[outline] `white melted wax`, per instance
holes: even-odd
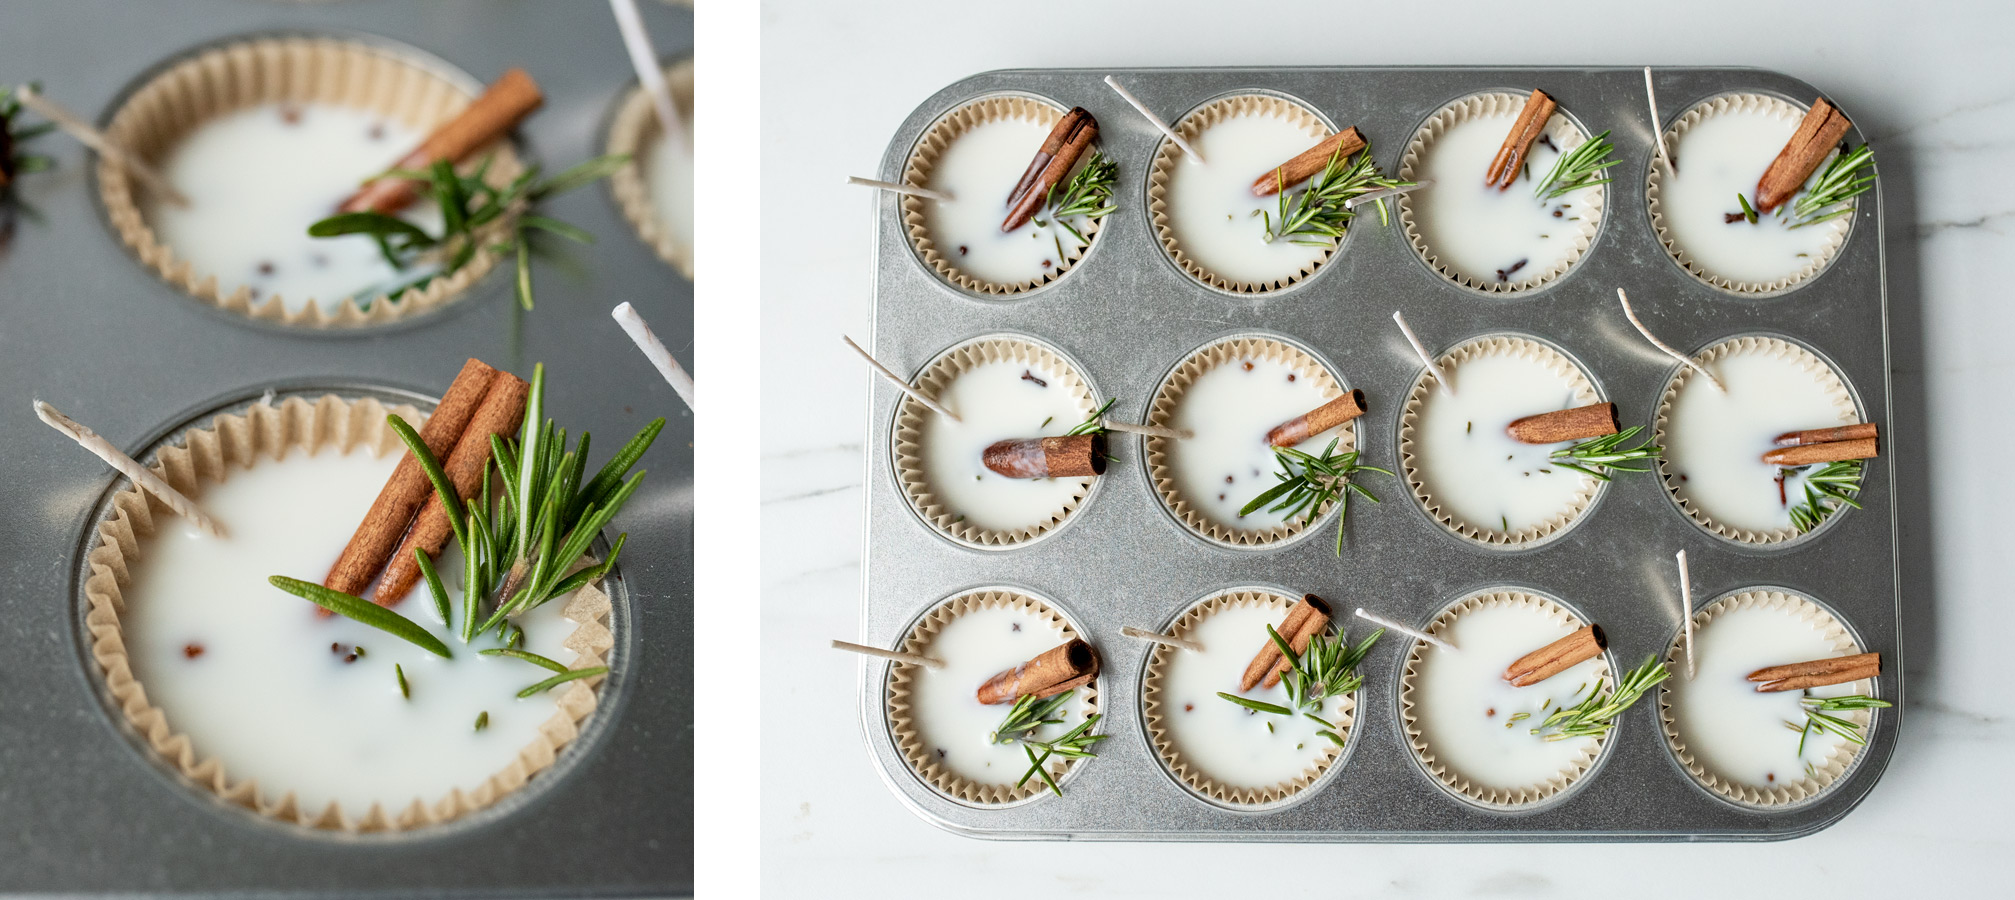
[[[1793,786],[1807,779],[1806,766],[1822,764],[1845,740],[1816,729],[1805,741],[1801,755],[1799,732],[1786,728],[1786,722],[1802,726],[1807,721],[1799,700],[1802,696],[1835,697],[1854,693],[1854,684],[1833,685],[1801,691],[1758,693],[1746,675],[1758,669],[1844,655],[1813,624],[1788,611],[1752,606],[1719,615],[1695,633],[1696,677],[1689,681],[1677,675],[1666,683],[1675,723],[1687,747],[1702,767],[1722,778],[1761,790]]]
[[[1833,224],[1790,228],[1790,201],[1752,225],[1746,221],[1727,222],[1727,214],[1743,211],[1737,193],[1754,202],[1759,179],[1796,130],[1798,122],[1759,110],[1726,112],[1701,119],[1670,147],[1680,166],[1676,175],[1665,175],[1660,193],[1662,220],[1671,237],[1704,271],[1739,281],[1767,283],[1796,274],[1824,252],[1833,232]]]
[[[1064,261],[1062,255],[1084,246],[1070,231],[1060,227],[1041,211],[1033,220],[1006,234],[999,230],[1009,211],[1006,200],[1052,128],[1023,118],[1000,118],[981,123],[960,134],[943,152],[926,180],[926,187],[952,194],[952,201],[923,200],[925,229],[940,254],[955,268],[976,279],[995,284],[1020,284],[1056,273]],[[1082,235],[1087,223],[1079,216],[1069,222]]]
[[[1774,448],[1773,438],[1785,432],[1838,426],[1858,421],[1852,414],[1843,414],[1830,395],[1826,383],[1795,361],[1763,349],[1728,354],[1709,365],[1729,391],[1724,395],[1699,376],[1690,377],[1673,399],[1663,439],[1667,467],[1679,497],[1722,524],[1763,533],[1793,527],[1788,507],[1802,501],[1807,468],[1785,469],[1762,462],[1761,455]]]
[[[1088,414],[1057,372],[1039,365],[1002,359],[974,366],[958,374],[935,398],[961,418],[956,422],[934,412],[926,412],[919,442],[925,477],[939,501],[974,527],[1005,531],[1038,526],[1057,516],[1078,490],[1081,478],[1024,479],[1001,476],[983,465],[983,450],[996,441],[1061,435],[1082,422]]]
[[[1252,182],[1319,142],[1300,126],[1276,115],[1250,113],[1234,116],[1209,127],[1190,141],[1206,162],[1200,164],[1183,155],[1170,169],[1166,190],[1169,223],[1179,248],[1203,268],[1232,281],[1265,284],[1289,277],[1321,259],[1330,245],[1313,246],[1288,240],[1266,241],[1261,210],[1277,215],[1279,196],[1257,197],[1251,191]]]
[[[1280,469],[1265,435],[1273,428],[1326,403],[1319,387],[1292,367],[1275,360],[1259,357],[1230,360],[1204,372],[1191,383],[1172,414],[1169,426],[1194,431],[1194,439],[1165,441],[1167,458],[1178,493],[1205,518],[1227,528],[1264,531],[1284,522],[1284,513],[1262,508],[1242,517],[1239,512],[1250,500],[1279,483],[1274,473]],[[1350,426],[1346,425],[1315,436],[1296,446],[1316,455]]]
[[[1178,636],[1202,644],[1203,652],[1162,649],[1168,660],[1161,679],[1162,711],[1169,739],[1182,761],[1217,781],[1233,787],[1257,789],[1271,787],[1302,776],[1333,743],[1318,734],[1317,724],[1304,716],[1282,716],[1252,711],[1216,696],[1220,691],[1285,707],[1289,703],[1284,683],[1240,692],[1239,684],[1247,666],[1268,641],[1266,626],[1279,627],[1288,610],[1242,604],[1218,610]],[[1325,698],[1318,714],[1333,723],[1343,715],[1343,697]]]
[[[1548,522],[1569,508],[1589,477],[1551,464],[1550,453],[1570,443],[1535,445],[1513,440],[1505,431],[1510,422],[1521,417],[1580,406],[1573,382],[1544,362],[1521,355],[1502,353],[1474,357],[1456,367],[1443,357],[1444,370],[1450,369],[1455,396],[1444,395],[1437,386],[1427,390],[1414,427],[1416,471],[1430,495],[1451,517],[1484,531],[1509,535]]]
[[[994,675],[1027,661],[1065,642],[1064,631],[1037,611],[997,606],[965,612],[946,624],[919,653],[945,662],[943,669],[918,668],[911,682],[912,717],[924,749],[941,765],[967,779],[983,784],[1012,785],[1028,770],[1028,760],[1019,742],[995,743],[990,737],[1011,709],[1011,703],[980,704],[976,691]],[[1087,712],[1084,689],[1079,687],[1061,709],[1063,723],[1038,728],[1033,735],[1038,740],[1056,739],[1085,720]]]
[[[1421,236],[1443,266],[1480,283],[1516,286],[1532,283],[1572,255],[1585,222],[1599,215],[1598,190],[1584,188],[1550,200],[1542,200],[1534,191],[1562,154],[1548,134],[1531,144],[1525,168],[1508,189],[1486,186],[1485,172],[1518,115],[1514,109],[1494,115],[1473,117],[1454,124],[1426,146],[1415,179],[1433,179],[1434,185],[1416,193],[1411,203]]]

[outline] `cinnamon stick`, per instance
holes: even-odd
[[[1347,158],[1364,149],[1368,145],[1357,128],[1353,126],[1328,137],[1279,166],[1258,177],[1250,187],[1255,196],[1271,196],[1312,177],[1325,169],[1332,158]]]
[[[1486,172],[1486,185],[1506,189],[1516,180],[1523,168],[1531,144],[1540,137],[1557,106],[1557,102],[1542,90],[1533,89]]]
[[[1276,631],[1299,652],[1306,647],[1307,640],[1296,646],[1292,640],[1304,632],[1307,623],[1319,617],[1325,627],[1332,613],[1330,606],[1321,597],[1307,593],[1289,612]],[[1285,661],[1277,646],[1269,638],[1249,664],[1240,680],[1240,691],[1250,690],[1268,676],[1276,665]],[[1311,637],[1317,632],[1309,632]]]
[[[1617,433],[1621,429],[1614,402],[1604,402],[1581,407],[1524,417],[1513,421],[1507,427],[1507,434],[1515,440],[1530,444],[1547,444],[1598,437]]]
[[[1039,699],[1050,697],[1086,684],[1097,676],[1099,665],[1097,655],[1089,644],[1081,639],[1073,639],[1030,660],[994,675],[978,689],[976,696],[983,705],[1014,702],[1024,695],[1033,695]]]
[[[1754,671],[1747,676],[1748,681],[1757,682],[1756,692],[1776,692],[1802,690],[1807,688],[1846,683],[1872,678],[1880,674],[1880,654],[1871,652],[1855,655],[1768,667]]]
[[[1082,126],[1083,121],[1091,117],[1082,107],[1074,107],[1057,122],[1050,132],[1009,195],[1005,206],[1011,210],[1045,170],[1048,164]]]
[[[1076,128],[1065,143],[1049,161],[1033,184],[1022,193],[1001,226],[1001,232],[1012,232],[1033,218],[1040,210],[1050,190],[1065,178],[1097,135],[1098,127],[1095,119],[1087,113],[1077,124]]]
[[[1761,460],[1767,464],[1788,467],[1793,467],[1837,461],[1873,458],[1879,455],[1878,441],[1871,437],[1863,439],[1783,447],[1765,452]]]
[[[524,70],[512,67],[488,87],[479,97],[453,118],[439,126],[414,150],[394,165],[395,169],[424,171],[438,160],[457,162],[506,133],[543,103],[543,96],[538,86]],[[339,206],[338,211],[347,213],[368,210],[389,214],[404,208],[416,199],[419,181],[386,176],[368,183]]]
[[[386,564],[417,512],[434,491],[417,458],[406,452],[323,582],[325,587],[348,594],[361,594]],[[422,440],[436,458],[445,457],[455,447],[496,376],[496,370],[476,358],[468,359],[419,433]]]
[[[1785,447],[1865,439],[1873,439],[1878,437],[1878,426],[1872,422],[1837,427],[1787,432],[1776,437],[1773,441],[1776,446]]]
[[[461,499],[466,500],[477,493],[491,455],[491,436],[509,436],[521,423],[529,385],[518,377],[499,371],[463,433],[442,467]],[[454,530],[440,496],[430,494],[408,533],[390,559],[373,600],[383,607],[397,604],[421,578],[413,554],[416,547],[424,550],[432,557],[438,556]]]
[[[1294,634],[1282,633],[1282,637],[1287,640],[1291,648],[1299,655],[1306,651],[1311,641],[1325,631],[1330,621],[1330,616],[1325,605],[1311,614],[1303,621],[1300,628]],[[1277,685],[1292,667],[1286,658],[1275,649],[1279,660],[1267,674],[1263,681],[1263,686],[1269,688]]]
[[[1293,446],[1313,436],[1343,424],[1364,414],[1368,408],[1362,390],[1354,389],[1309,412],[1276,426],[1267,433],[1268,445],[1279,447]]]
[[[1757,213],[1768,213],[1792,197],[1842,139],[1851,126],[1851,122],[1824,98],[1818,98],[1812,105],[1791,138],[1765,171],[1757,184],[1753,205]]]
[[[995,473],[1012,478],[1078,477],[1101,475],[1105,471],[1107,443],[1104,434],[1002,440],[989,446],[983,452],[983,464]]]
[[[1560,639],[1520,658],[1509,666],[1503,676],[1504,680],[1515,686],[1523,687],[1546,680],[1575,665],[1598,656],[1607,648],[1606,636],[1600,626],[1591,623]]]

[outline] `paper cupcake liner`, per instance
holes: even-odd
[[[939,499],[928,480],[923,458],[922,436],[926,419],[937,414],[905,394],[899,404],[895,419],[895,458],[899,485],[915,512],[936,531],[957,542],[975,547],[1000,549],[1033,541],[1061,526],[1084,502],[1096,484],[1093,477],[1077,479],[1078,487],[1069,500],[1051,513],[1048,519],[1012,531],[985,528],[965,522],[965,516]],[[1010,335],[989,335],[957,345],[933,360],[915,380],[916,388],[935,398],[959,375],[979,365],[1006,360],[1045,368],[1060,375],[1053,383],[1075,396],[1086,419],[1099,407],[1090,387],[1072,363],[1047,347],[1032,340]]]
[[[1658,690],[1658,708],[1667,747],[1693,780],[1702,787],[1721,798],[1743,806],[1769,808],[1801,804],[1822,795],[1847,772],[1863,748],[1843,740],[1821,764],[1814,766],[1816,776],[1798,784],[1764,790],[1728,780],[1707,769],[1689,750],[1677,724],[1670,697],[1670,681]],[[1696,632],[1721,615],[1751,607],[1789,611],[1819,629],[1840,655],[1851,655],[1863,652],[1842,623],[1828,611],[1800,595],[1776,590],[1753,589],[1727,595],[1693,613],[1693,626]],[[1670,671],[1680,672],[1685,662],[1683,632],[1667,651],[1666,662]],[[1842,712],[1841,716],[1862,726],[1865,735],[1873,719],[1873,710]],[[1855,693],[1873,694],[1873,681],[1865,679],[1852,684]]]
[[[1801,346],[1781,339],[1761,336],[1744,336],[1722,341],[1695,355],[1692,359],[1704,366],[1711,366],[1717,360],[1740,353],[1763,351],[1797,363],[1827,390],[1839,412],[1842,425],[1860,421],[1860,413],[1842,378],[1824,361]],[[1751,545],[1773,545],[1792,540],[1801,536],[1794,526],[1764,532],[1741,529],[1716,520],[1705,510],[1681,496],[1677,479],[1665,457],[1659,456],[1656,461],[1658,473],[1668,495],[1684,514],[1705,529],[1728,540]],[[1682,366],[1661,395],[1655,418],[1653,444],[1670,447],[1669,420],[1672,407],[1680,390],[1697,374],[1692,368]],[[1846,511],[1837,509],[1829,522]]]
[[[309,38],[263,38],[224,44],[177,63],[145,83],[118,109],[105,129],[108,138],[148,161],[158,162],[173,145],[210,119],[250,106],[276,102],[331,104],[374,111],[423,133],[455,115],[474,97],[442,76],[387,50],[355,42]],[[141,212],[136,190],[121,168],[102,158],[97,171],[102,202],[121,241],[164,280],[212,306],[257,320],[307,328],[347,328],[393,322],[437,308],[455,299],[490,271],[499,257],[485,246],[457,272],[389,297],[381,295],[362,304],[348,297],[330,313],[312,296],[299,311],[289,312],[277,293],[253,301],[249,284],[223,295],[215,273],[200,272],[159,239]],[[509,141],[500,141],[471,157],[473,163],[494,154],[489,181],[503,187],[524,169]]]
[[[1013,783],[995,784],[974,781],[940,764],[922,741],[910,704],[910,686],[918,668],[907,663],[891,662],[887,682],[887,715],[890,730],[902,755],[914,773],[929,786],[950,798],[973,805],[1002,806],[1033,798],[1047,791],[1046,784],[1034,778],[1017,788]],[[1040,614],[1061,631],[1065,642],[1082,637],[1055,607],[1041,599],[1006,589],[983,589],[953,596],[939,603],[913,625],[901,646],[905,652],[921,655],[946,624],[967,613],[990,608],[1013,608]],[[1084,702],[1086,718],[1098,712],[1098,678],[1078,689]],[[1053,779],[1060,781],[1081,763],[1078,759],[1060,758],[1046,766]]]
[[[1168,663],[1179,650],[1156,643],[1150,653],[1144,674],[1141,703],[1149,740],[1166,769],[1193,792],[1225,805],[1257,807],[1274,805],[1309,789],[1342,756],[1344,748],[1324,741],[1310,765],[1294,778],[1261,788],[1242,787],[1225,784],[1183,758],[1164,723],[1160,697]],[[1261,587],[1229,590],[1207,597],[1187,610],[1169,628],[1171,636],[1186,637],[1200,622],[1225,609],[1259,607],[1286,611],[1300,600]],[[1334,729],[1348,744],[1354,725],[1357,691],[1341,699],[1341,714]]]
[[[1168,214],[1167,184],[1183,152],[1172,141],[1162,140],[1151,163],[1147,195],[1150,222],[1164,250],[1180,269],[1198,281],[1217,289],[1240,294],[1260,294],[1282,290],[1307,278],[1334,256],[1341,244],[1341,238],[1318,258],[1294,273],[1268,282],[1237,281],[1208,269],[1181,248]],[[1190,112],[1171,127],[1187,141],[1196,140],[1207,129],[1223,121],[1245,115],[1277,116],[1303,129],[1313,144],[1335,133],[1314,111],[1285,98],[1254,94],[1222,98]]]
[[[1845,216],[1810,227],[1824,229],[1829,239],[1822,251],[1809,259],[1807,265],[1791,275],[1769,282],[1742,281],[1721,276],[1708,270],[1681,247],[1669,231],[1663,217],[1661,190],[1666,171],[1664,166],[1655,163],[1649,167],[1645,195],[1654,233],[1670,257],[1695,278],[1722,291],[1743,296],[1769,296],[1787,291],[1826,268],[1837,255],[1851,229],[1854,216]],[[1764,112],[1795,124],[1803,118],[1807,109],[1778,98],[1757,94],[1737,93],[1713,97],[1689,109],[1663,134],[1668,146],[1677,146],[1680,137],[1705,118],[1729,112]],[[1858,207],[1858,200],[1849,202]]]
[[[1581,475],[1582,487],[1558,514],[1538,524],[1510,534],[1460,520],[1437,501],[1430,486],[1424,481],[1417,456],[1416,435],[1420,411],[1432,391],[1438,390],[1438,380],[1433,370],[1425,370],[1414,383],[1403,408],[1399,430],[1402,473],[1414,497],[1434,520],[1451,532],[1476,544],[1499,549],[1519,549],[1542,543],[1565,531],[1590,508],[1605,483]],[[1438,357],[1451,370],[1472,359],[1499,354],[1511,354],[1542,362],[1574,384],[1576,404],[1585,405],[1601,402],[1591,378],[1571,360],[1552,347],[1531,339],[1505,335],[1474,338]]]
[[[1344,389],[1334,374],[1309,353],[1283,341],[1254,335],[1221,339],[1192,352],[1160,385],[1148,411],[1146,424],[1168,428],[1188,388],[1206,372],[1238,360],[1260,357],[1292,367],[1305,378],[1313,380],[1325,401],[1342,395]],[[1167,456],[1171,446],[1169,438],[1150,436],[1145,439],[1148,472],[1160,501],[1187,529],[1214,543],[1242,549],[1280,543],[1301,534],[1327,514],[1335,502],[1325,503],[1314,512],[1266,529],[1242,529],[1219,524],[1196,510],[1180,492]],[[1355,450],[1356,429],[1353,422],[1337,431],[1339,453]]]
[[[1606,188],[1600,185],[1584,189],[1594,201],[1592,210],[1581,217],[1573,248],[1564,259],[1532,281],[1513,284],[1483,281],[1444,265],[1422,234],[1415,220],[1414,194],[1402,194],[1397,198],[1401,225],[1413,249],[1434,271],[1466,288],[1490,294],[1516,294],[1539,290],[1566,274],[1581,260],[1593,243],[1606,209]],[[1493,116],[1522,110],[1528,96],[1503,92],[1491,92],[1468,96],[1449,104],[1428,118],[1412,137],[1401,159],[1398,178],[1403,181],[1416,180],[1417,169],[1429,145],[1442,136],[1450,127],[1480,116]],[[1565,153],[1585,143],[1589,137],[1560,110],[1556,109],[1543,132]]]
[[[555,699],[558,709],[512,763],[472,791],[450,789],[430,804],[417,799],[402,809],[387,809],[375,803],[365,810],[345,810],[336,801],[319,810],[301,806],[291,791],[276,797],[253,780],[234,780],[217,757],[207,755],[154,704],[130,667],[123,634],[124,590],[141,551],[141,542],[155,533],[157,518],[174,518],[159,500],[130,485],[112,497],[87,557],[91,573],[85,583],[87,629],[96,671],[120,712],[149,748],[193,786],[264,817],[309,828],[353,832],[404,831],[451,821],[493,805],[552,764],[563,747],[578,736],[580,723],[597,707],[598,676],[563,685]],[[254,405],[242,413],[219,414],[207,424],[191,428],[160,448],[151,468],[177,490],[199,499],[203,483],[224,481],[235,471],[297,451],[311,453],[332,445],[346,454],[361,449],[378,456],[403,450],[403,445],[386,423],[387,412],[396,412],[418,427],[425,418],[409,405],[387,409],[374,399],[350,400],[328,394],[310,401],[293,396],[276,405]],[[604,665],[615,641],[607,626],[610,597],[591,585],[568,601],[563,614],[578,625],[564,645],[578,653],[575,669]]]
[[[1426,643],[1415,640],[1406,658],[1400,689],[1400,711],[1402,727],[1414,756],[1442,787],[1455,794],[1492,808],[1513,809],[1537,805],[1561,794],[1589,772],[1602,755],[1613,731],[1592,738],[1594,746],[1570,761],[1559,773],[1539,784],[1513,789],[1491,787],[1471,781],[1440,760],[1426,739],[1414,710],[1423,700],[1415,694]],[[1578,627],[1588,624],[1576,614],[1549,598],[1518,590],[1492,590],[1469,595],[1439,613],[1423,631],[1438,637],[1462,616],[1480,609],[1503,607],[1538,609],[1552,616],[1560,624]],[[1603,674],[1613,686],[1616,674],[1605,656],[1598,657],[1604,664]]]
[[[1024,119],[1051,128],[1068,112],[1055,104],[1029,96],[1014,95],[988,97],[970,102],[945,114],[922,134],[905,167],[902,182],[923,188],[942,154],[959,136],[984,123],[1005,119]],[[987,295],[1012,296],[1026,293],[1058,280],[1089,252],[1096,241],[1104,219],[1091,219],[1078,228],[1087,241],[1083,247],[1065,250],[1053,270],[1036,279],[1013,283],[992,282],[969,275],[957,267],[951,257],[939,252],[926,227],[931,201],[906,194],[899,199],[905,229],[918,255],[940,278],[961,289]]]
[[[672,265],[690,281],[694,278],[693,248],[679,243],[675,236],[661,226],[639,161],[649,146],[661,138],[662,130],[648,93],[638,86],[631,90],[620,106],[610,128],[606,153],[631,155],[632,161],[613,173],[609,182],[614,198],[625,218],[645,243],[651,245],[661,259]],[[690,57],[666,68],[664,75],[675,105],[691,129],[693,121],[694,65]]]

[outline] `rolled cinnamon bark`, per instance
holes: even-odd
[[[1872,438],[1783,447],[1762,454],[1762,462],[1773,465],[1792,467],[1838,461],[1873,458],[1879,455],[1878,441]]]
[[[1546,680],[1575,665],[1598,656],[1607,648],[1606,636],[1598,624],[1589,624],[1563,638],[1522,657],[1509,666],[1502,677],[1514,686],[1524,687]]]
[[[1268,445],[1279,447],[1293,446],[1313,436],[1343,424],[1364,414],[1368,410],[1362,390],[1354,389],[1307,413],[1276,426],[1267,433]]]
[[[1880,654],[1871,652],[1855,655],[1762,668],[1749,674],[1746,680],[1757,683],[1756,692],[1782,692],[1857,681],[1872,678],[1880,674]]]
[[[994,675],[977,690],[977,699],[983,704],[995,704],[1012,702],[1025,695],[1033,695],[1041,700],[1086,684],[1097,675],[1099,666],[1097,655],[1090,645],[1081,639],[1073,639],[1028,661]]]
[[[1507,427],[1507,434],[1515,440],[1530,444],[1547,444],[1598,437],[1617,433],[1621,429],[1614,402],[1604,402],[1581,407],[1524,417],[1513,421]]]
[[[1788,432],[1778,436],[1772,441],[1776,446],[1785,447],[1878,438],[1878,426],[1872,422],[1837,427]]]
[[[1486,172],[1486,185],[1506,189],[1516,180],[1525,164],[1530,145],[1542,134],[1550,117],[1557,107],[1557,102],[1542,90],[1533,89]]]
[[[1084,120],[1091,116],[1083,107],[1073,107],[1055,125],[1012,190],[1005,204],[1011,210],[1038,178],[1057,153],[1065,146]]]
[[[360,594],[387,564],[398,542],[433,489],[416,457],[406,452],[323,582],[324,587],[350,594]],[[495,369],[475,358],[468,359],[418,434],[437,459],[447,456],[455,447],[497,374]]]
[[[521,423],[529,385],[518,377],[499,371],[472,419],[442,467],[460,498],[466,500],[477,493],[491,455],[491,435],[508,437]],[[381,606],[395,606],[412,588],[422,575],[412,553],[416,547],[425,550],[431,559],[439,556],[453,530],[445,505],[437,494],[430,494],[409,532],[393,554],[373,600]]]
[[[1271,196],[1312,177],[1325,169],[1333,157],[1347,158],[1364,149],[1367,145],[1358,129],[1354,126],[1326,138],[1279,166],[1258,177],[1251,185],[1251,192],[1258,197]]]
[[[1311,641],[1317,636],[1323,633],[1330,621],[1330,616],[1325,606],[1311,613],[1302,623],[1300,628],[1294,634],[1282,633],[1282,637],[1287,640],[1291,648],[1299,655],[1306,651]],[[1269,688],[1277,685],[1292,667],[1286,658],[1275,648],[1278,661],[1263,680],[1263,686]]]
[[[1098,134],[1097,121],[1088,114],[1078,124],[1075,131],[1044,168],[1041,174],[1012,207],[1001,227],[1002,232],[1012,232],[1031,219],[1040,211],[1049,191],[1066,177]]]
[[[1824,98],[1818,98],[1813,104],[1792,137],[1766,170],[1757,184],[1753,205],[1758,213],[1769,213],[1794,195],[1845,135],[1852,123]]]
[[[1012,478],[1078,477],[1101,475],[1105,471],[1107,444],[1105,434],[1095,434],[1004,440],[990,445],[983,452],[983,465],[998,474]]]
[[[1296,646],[1292,640],[1304,631],[1308,623],[1319,616],[1325,627],[1332,613],[1330,606],[1321,597],[1307,593],[1302,600],[1292,607],[1276,631],[1299,652],[1306,647],[1306,640]],[[1240,691],[1250,690],[1268,676],[1276,665],[1285,661],[1277,646],[1269,638],[1249,664],[1240,680]]]
[[[395,164],[394,168],[405,170],[425,170],[437,160],[459,161],[507,132],[543,103],[543,94],[533,80],[523,69],[511,68],[485,89],[484,93],[453,118],[438,127],[414,150]],[[410,204],[417,196],[418,182],[410,179],[387,177],[370,182],[342,203],[337,211],[346,213],[368,210],[391,214]]]

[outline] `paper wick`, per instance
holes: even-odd
[[[1102,425],[1109,430],[1156,437],[1185,440],[1192,439],[1196,436],[1191,429],[1175,429],[1142,424],[1133,424],[1108,420],[1103,420]]]
[[[174,512],[215,537],[226,538],[226,533],[220,525],[200,510],[193,501],[175,489],[153,472],[122,452],[89,428],[68,417],[46,402],[36,400],[33,407],[40,419],[104,461],[142,488],[152,493]]]
[[[610,5],[640,84],[651,98],[664,135],[664,140],[677,142],[671,146],[685,148],[689,145],[683,119],[678,112],[658,61],[656,53],[634,0],[610,0]]]
[[[1432,179],[1424,179],[1414,184],[1392,187],[1372,191],[1349,198],[1344,203],[1345,209],[1353,209],[1359,205],[1385,199],[1432,186],[1434,183]]]
[[[41,95],[33,87],[25,85],[17,90],[15,95],[21,104],[54,123],[62,130],[131,175],[151,192],[179,207],[189,207],[190,200],[150,167],[142,163],[74,113]]]
[[[612,309],[612,316],[657,369],[688,407],[693,408],[694,383],[692,378],[656,337],[647,324],[627,301]]]
[[[1651,126],[1654,133],[1658,158],[1664,161],[1670,173],[1676,176],[1676,162],[1669,150],[1657,106],[1651,67],[1647,66],[1644,69],[1644,81],[1651,121]]]
[[[916,196],[940,202],[954,202],[954,196],[949,193],[932,189],[853,176],[848,176],[847,183],[874,188],[898,194]]]
[[[1687,556],[1686,551],[1682,549],[1676,553],[1683,608],[1683,640],[1686,659],[1686,678],[1689,682],[1695,678],[1696,670],[1693,642],[1693,605]]]
[[[1123,635],[1147,641],[1156,644],[1202,653],[1204,648],[1200,643],[1155,632],[1131,626],[1125,626],[1120,630]]]
[[[1450,651],[1458,650],[1452,643],[1422,631],[1370,612],[1359,606],[1355,611],[1355,615],[1386,628],[1400,632],[1416,639]]]
[[[1727,388],[1704,366],[1660,340],[1643,324],[1635,314],[1623,288],[1618,288],[1617,293],[1624,312],[1630,322],[1644,338],[1660,350],[1683,365],[1700,373],[1721,393],[1726,394]]]
[[[944,669],[946,664],[940,660],[899,651],[892,651],[840,640],[831,640],[832,648],[908,664],[935,669]]]
[[[877,371],[907,395],[933,411],[956,422],[962,421],[958,416],[921,391],[914,387],[876,359],[848,336],[843,336],[844,341]]]
[[[1183,150],[1192,162],[1200,164],[1205,162],[1204,157],[1183,138],[1157,116],[1141,101],[1112,76],[1106,76],[1103,81],[1109,86],[1165,136]]]
[[[1455,391],[1447,375],[1438,362],[1428,351],[1422,342],[1410,327],[1400,311],[1395,310],[1393,318],[1412,348],[1428,370],[1434,375],[1438,387],[1443,394],[1451,397],[1455,396]]]

